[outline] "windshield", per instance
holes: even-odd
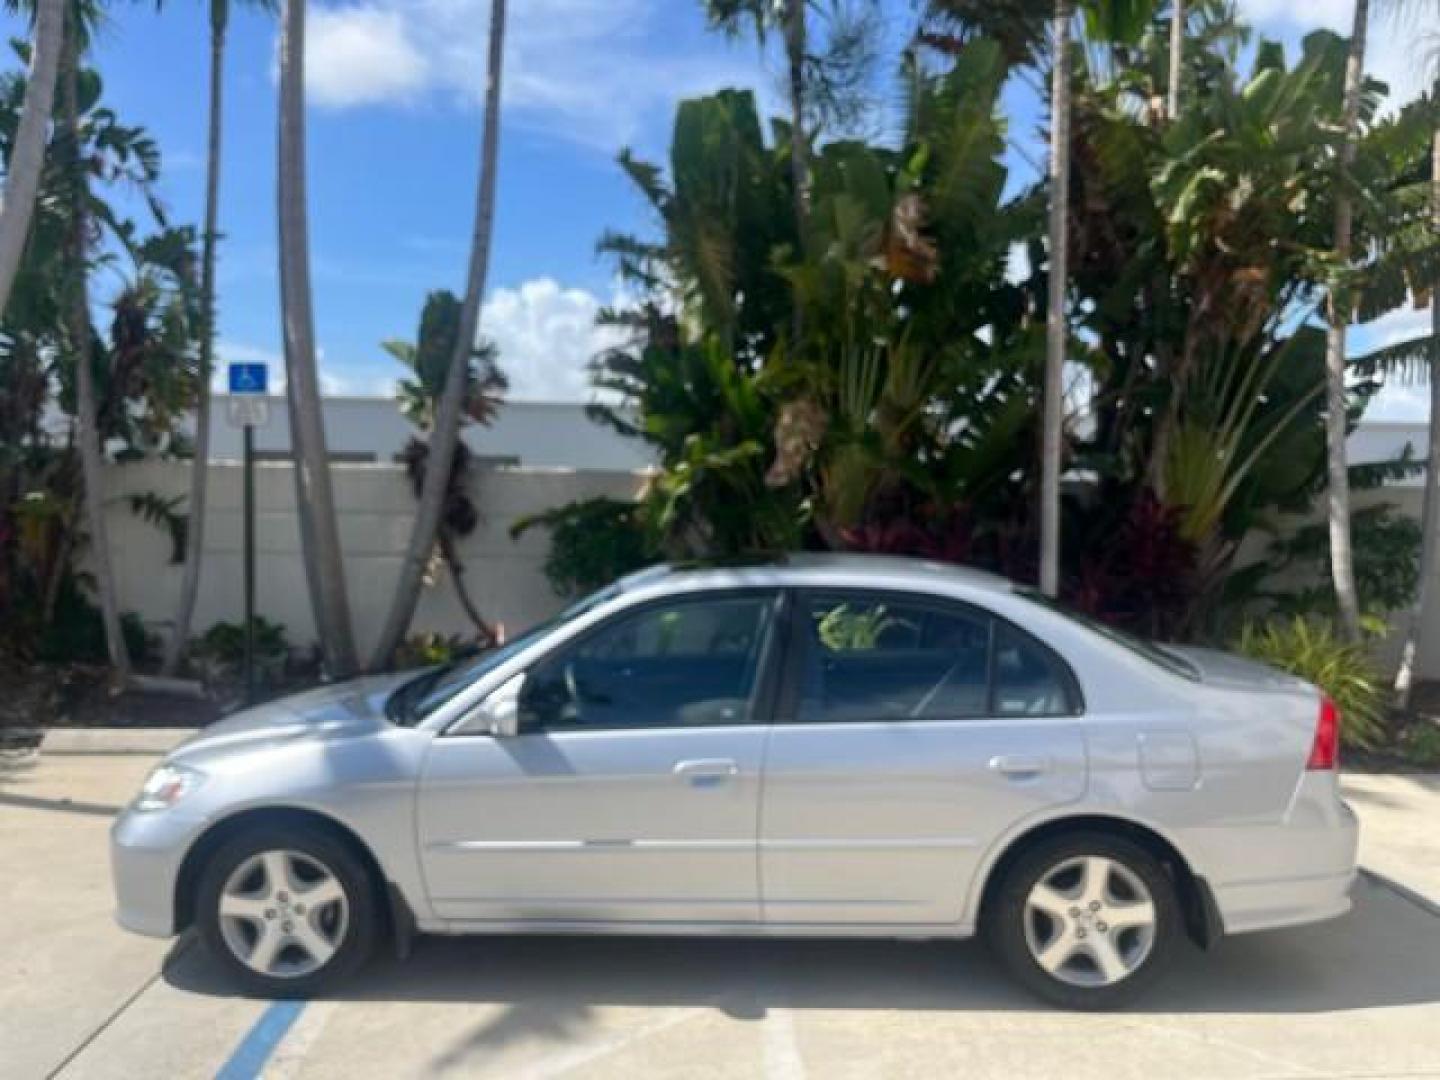
[[[503,664],[546,633],[606,602],[621,592],[621,585],[617,583],[591,594],[554,617],[540,623],[502,645],[477,656],[467,656],[425,671],[402,685],[387,698],[385,710],[391,722],[400,726],[415,726],[465,688]]]
[[[1017,594],[1096,633],[1110,641],[1123,647],[1171,673],[1193,681],[1199,681],[1199,673],[1195,667],[1180,657],[1151,642],[1064,606],[1036,589],[1015,589]]]

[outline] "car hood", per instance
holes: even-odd
[[[193,763],[203,758],[299,740],[334,741],[371,733],[388,725],[383,706],[394,689],[415,676],[415,672],[364,678],[314,689],[241,711],[206,727],[171,752],[169,760]]]
[[[1216,649],[1188,646],[1164,645],[1163,649],[1194,669],[1204,685],[1227,689],[1292,692],[1306,689],[1309,684],[1294,676],[1260,662]]]

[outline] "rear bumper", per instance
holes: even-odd
[[[1357,873],[1358,821],[1351,808],[1338,797],[1334,773],[1316,774],[1303,777],[1284,823],[1273,826],[1251,826],[1207,831],[1202,844],[1206,850],[1206,873],[1225,933],[1232,934],[1281,928],[1338,917],[1351,909],[1350,891]]]

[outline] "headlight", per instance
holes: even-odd
[[[134,803],[134,809],[141,811],[155,811],[168,809],[198,788],[204,779],[204,774],[186,767],[172,764],[164,764],[151,771]]]

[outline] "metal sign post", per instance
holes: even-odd
[[[243,563],[244,635],[243,671],[245,703],[253,704],[255,700],[255,491],[254,478],[254,428],[269,423],[268,369],[263,363],[231,363],[229,367],[227,410],[229,424],[242,428],[243,450]]]

